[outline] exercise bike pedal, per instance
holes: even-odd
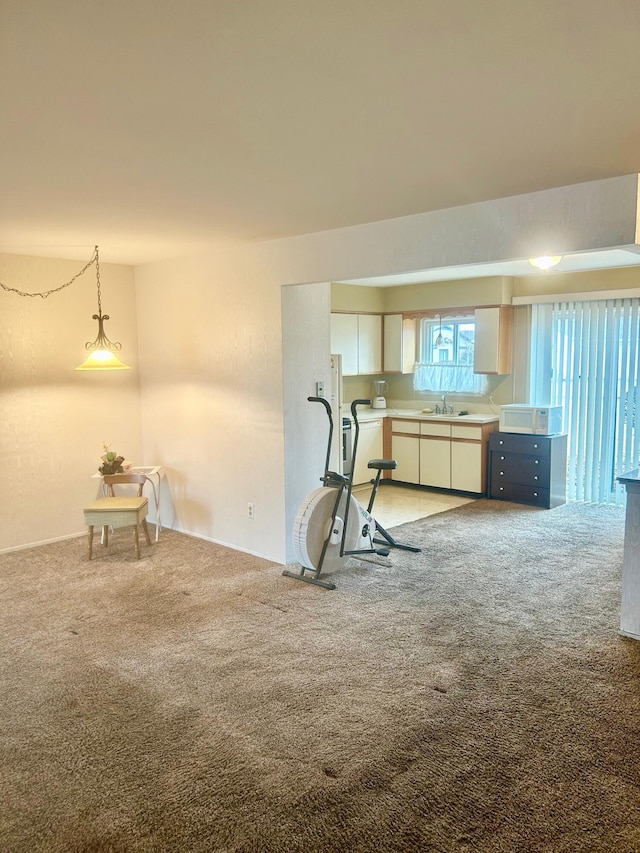
[[[374,549],[374,553],[377,555],[387,557],[390,553],[389,549],[383,548],[377,548],[379,549]]]

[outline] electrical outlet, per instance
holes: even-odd
[[[248,517],[251,519],[255,519],[255,509],[254,504],[253,502],[249,502],[247,506],[248,513]]]
[[[325,395],[324,390],[324,382],[322,381],[316,381],[316,396],[320,398],[324,398]]]

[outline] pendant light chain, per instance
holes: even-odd
[[[45,300],[49,295],[59,292],[72,284],[90,268],[95,262],[98,273],[98,301],[100,306],[100,288],[99,269],[98,246],[95,246],[94,253],[92,257],[82,269],[69,281],[55,288],[42,292],[25,292],[13,287],[9,287],[0,281],[0,287],[7,292],[12,292],[24,297],[40,297]]]
[[[100,270],[99,261],[98,246],[95,246],[95,251],[94,258],[96,266],[97,292],[98,307],[99,311],[98,310],[99,315],[102,315],[101,298],[101,289]]]
[[[108,315],[102,313],[99,249],[96,244],[92,257],[79,272],[68,281],[54,288],[40,292],[26,292],[14,287],[10,287],[0,281],[0,288],[7,292],[11,292],[23,297],[39,297],[43,299],[48,298],[51,294],[59,292],[71,285],[91,267],[95,264],[96,274],[98,313],[93,315],[93,319],[98,321],[98,333],[95,340],[86,342],[85,348],[90,354],[75,370],[129,370],[129,366],[120,360],[115,353],[120,351],[122,347],[121,342],[111,342],[104,330],[104,322],[110,319]]]

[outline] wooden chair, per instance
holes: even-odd
[[[102,526],[102,540],[104,545],[108,546],[108,534],[109,528],[133,526],[136,557],[140,560],[139,528],[142,527],[147,544],[151,545],[146,519],[148,508],[148,499],[142,494],[144,484],[147,478],[145,474],[115,474],[104,476],[104,483],[107,487],[108,495],[98,499],[84,508],[84,520],[88,527],[89,560],[92,560],[92,551],[94,530],[95,526]],[[118,484],[138,484],[137,496],[116,496],[114,486]]]

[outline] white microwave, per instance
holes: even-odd
[[[500,406],[499,430],[503,432],[548,435],[562,433],[562,406],[540,406],[525,404],[509,404]]]

